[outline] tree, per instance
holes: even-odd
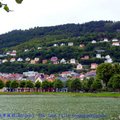
[[[46,92],[48,90],[49,86],[49,82],[46,80],[42,82],[42,87]]]
[[[54,85],[53,85],[57,92],[57,89],[59,91],[63,86],[63,82],[59,80],[55,80],[54,83]]]
[[[10,12],[11,11],[8,6],[9,5],[2,3],[0,0],[0,8],[4,7],[3,8],[4,10],[8,12]],[[14,0],[17,2],[15,3],[21,4],[23,0]]]
[[[94,79],[92,86],[91,86],[93,90],[99,90],[103,87],[102,86],[101,80],[97,79],[95,81]]]
[[[26,81],[24,80],[22,81],[20,81],[20,88],[25,88],[26,84]]]
[[[67,80],[66,82],[66,86],[68,89],[68,91],[71,91],[71,88],[72,80]]]
[[[113,68],[112,64],[108,63],[104,63],[100,64],[97,68],[97,72],[96,70],[97,76],[96,74],[97,79],[103,80],[104,83],[106,87],[107,85],[107,84],[113,74]]]
[[[72,81],[71,86],[71,90],[75,92],[77,92],[81,89],[82,85],[81,84],[80,79],[76,79]]]
[[[8,88],[10,88],[11,81],[10,80],[6,82],[5,86]]]
[[[26,87],[29,88],[34,88],[34,85],[32,81],[31,80],[27,80],[29,81],[26,81]]]
[[[111,88],[115,90],[120,90],[120,74],[115,74],[115,75],[111,77],[110,81],[108,83],[108,88]]]
[[[0,89],[1,89],[5,86],[3,81],[1,79],[0,81]]]
[[[12,91],[15,91],[16,88],[18,88],[19,84],[16,80],[12,81],[10,84],[10,88],[12,88]]]
[[[84,79],[82,83],[82,87],[84,91],[85,90],[87,92],[91,90],[91,87],[93,83],[94,79],[92,76],[90,79]]]
[[[37,92],[39,90],[41,86],[41,82],[37,81],[35,84],[35,87],[37,88]]]

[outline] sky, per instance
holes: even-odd
[[[1,1],[5,2],[3,3],[8,3],[9,8],[14,11],[8,13],[6,12],[2,9],[0,9],[0,34],[2,34],[12,30],[19,29],[26,29],[33,28],[37,26],[41,27],[46,26],[52,26],[70,23],[77,23],[75,24],[81,23],[79,24],[91,21],[107,20],[118,21],[120,20],[120,9],[119,4],[120,6],[120,0],[24,0],[22,4],[19,5],[15,3],[15,0],[0,0]]]

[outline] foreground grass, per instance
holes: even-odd
[[[120,114],[120,98],[106,97],[73,97],[78,94],[79,94],[79,93],[73,94],[75,93],[45,93],[42,95],[1,95],[0,98],[0,115],[4,117],[0,117],[0,120],[119,120]],[[13,114],[18,114],[16,113],[22,114],[26,114],[24,115],[31,114],[35,116],[31,118],[27,117],[17,117],[11,116],[9,119],[7,116],[3,116],[6,112],[7,115],[8,113]],[[93,117],[90,115],[105,115],[102,117]],[[86,95],[86,94],[87,93],[83,94]],[[81,96],[82,94],[80,93]]]
[[[83,97],[81,96],[86,97],[120,97],[120,93],[116,92],[106,92],[92,93],[78,93],[64,92],[0,92],[0,95],[57,95],[60,96],[60,95],[64,96],[62,95],[66,96],[70,96]]]

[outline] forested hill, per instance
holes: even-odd
[[[119,31],[120,33],[120,22],[104,21],[94,21],[90,22],[82,24],[69,24],[56,26],[46,27],[36,27],[32,29],[26,30],[15,30],[5,34],[0,35],[0,49],[3,48],[12,47],[20,44],[35,38],[43,38],[47,36],[54,36],[55,39],[66,39],[76,37],[83,36],[91,34],[97,34],[97,36],[105,38],[103,37],[106,37],[111,38],[115,36],[116,38],[120,38]]]

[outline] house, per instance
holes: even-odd
[[[28,52],[30,50],[26,49],[25,48],[24,52]]]
[[[72,76],[70,71],[64,71],[66,72],[62,72],[60,75],[63,77],[68,77]]]
[[[104,38],[103,42],[109,42],[107,38]]]
[[[96,54],[96,58],[100,58],[99,59],[101,58],[101,54]]]
[[[15,62],[16,60],[16,58],[12,58],[11,57],[10,62]]]
[[[69,46],[73,46],[73,42],[69,42],[68,45]]]
[[[96,42],[97,44],[96,40],[92,40],[91,43],[95,44]]]
[[[48,62],[45,58],[45,60],[42,60],[42,64],[46,64]]]
[[[44,80],[45,82],[45,78],[44,74],[41,74],[37,76],[35,80],[35,83],[38,81],[42,83]]]
[[[29,62],[31,59],[30,58],[26,58],[25,61]]]
[[[91,69],[96,69],[98,66],[98,64],[94,63],[91,64]]]
[[[95,77],[96,75],[96,71],[92,70],[93,71],[90,71],[85,74],[85,78],[89,78],[88,79],[91,77]]]
[[[31,60],[30,63],[31,64],[35,64],[38,63],[34,60]]]
[[[39,73],[34,71],[33,71],[29,71],[27,72],[23,72],[23,75],[26,76],[35,76]]]
[[[36,58],[33,59],[37,62],[39,62],[40,59],[36,57]]]
[[[113,37],[112,42],[118,42],[118,39],[114,38]]]
[[[58,58],[56,57],[51,57],[50,61],[54,62],[58,61]]]
[[[40,50],[43,48],[41,47],[36,48],[39,50]]]
[[[87,55],[83,56],[85,57],[81,57],[82,60],[89,60],[90,57]]]
[[[19,62],[23,62],[23,59],[22,58],[18,58],[17,61]]]
[[[56,47],[59,45],[57,44],[52,45],[55,47]]]
[[[105,57],[106,59],[110,59],[111,58],[110,55],[106,55]]]
[[[63,43],[61,43],[60,46],[65,46],[65,44]]]
[[[80,44],[80,48],[84,48],[86,46],[84,44]]]
[[[3,63],[8,62],[8,60],[7,59],[3,59],[2,62]]]
[[[6,54],[6,55],[10,55],[10,51],[9,50]]]
[[[71,59],[70,62],[70,64],[76,64],[76,60],[75,59]]]
[[[120,43],[118,42],[114,42],[113,41],[112,46],[120,46]]]
[[[110,58],[104,61],[106,63],[112,63],[114,61]]]
[[[63,57],[60,61],[61,64],[66,64],[66,61]]]
[[[79,78],[81,79],[79,80],[84,80],[85,75],[84,74],[80,74]]]
[[[14,50],[9,54],[12,56],[16,56],[17,51],[15,50]]]
[[[76,68],[78,70],[82,70],[83,68],[82,64],[78,64]]]

